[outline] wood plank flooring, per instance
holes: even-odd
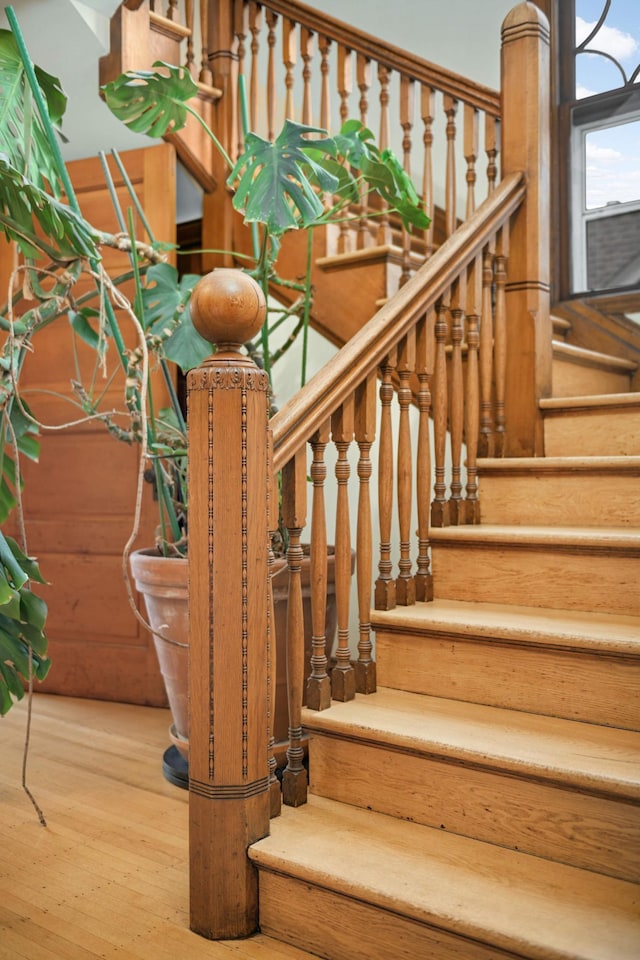
[[[47,826],[43,828],[20,783],[26,712],[24,701],[0,721],[0,960],[270,960],[306,960],[310,954],[259,934],[245,941],[209,942],[188,930],[188,794],[163,780],[160,762],[168,741],[169,714],[167,710],[35,694],[27,782],[46,816]]]

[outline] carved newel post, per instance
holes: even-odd
[[[204,337],[218,346],[215,354],[188,375],[190,520],[189,535],[190,652],[189,656],[190,740],[190,921],[192,930],[212,940],[245,937],[257,929],[257,875],[246,854],[249,845],[269,833],[269,808],[267,742],[268,598],[268,383],[266,374],[240,352],[240,346],[258,333],[267,312],[261,288],[247,275],[232,269],[218,269],[202,278],[194,290],[190,306],[194,325]]]

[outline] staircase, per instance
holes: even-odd
[[[262,931],[332,960],[386,960],[390,957],[484,960],[491,958],[630,960],[640,952],[640,577],[640,395],[628,390],[636,364],[566,344],[568,326],[557,323],[564,336],[554,341],[554,397],[543,403],[549,458],[480,459],[481,524],[431,530],[435,601],[373,614],[379,691],[320,713],[305,709],[303,721],[309,735],[310,798],[308,804],[271,822],[271,836],[251,847],[250,855],[260,872],[260,923]],[[579,415],[590,418],[580,440],[574,439]],[[565,396],[578,385],[584,396]]]
[[[416,321],[412,335],[408,320],[356,383],[355,397],[363,412],[353,427],[353,401],[345,388],[335,404],[318,387],[316,399],[282,412],[274,469],[287,468],[292,531],[298,540],[306,523],[307,441],[321,448],[316,475],[320,475],[329,419],[338,413],[341,432],[366,447],[372,434],[368,398],[377,372],[395,387],[410,380],[426,423],[445,434],[455,415],[447,400],[471,380],[471,325],[463,338],[462,313],[486,327],[495,314],[496,389],[506,328],[515,317],[509,349],[521,364],[523,389],[536,380],[535,417],[542,421],[544,455],[478,458],[479,522],[428,528],[434,601],[372,611],[378,692],[301,714],[309,745],[309,801],[270,820],[270,836],[250,846],[249,855],[259,873],[260,930],[327,960],[633,960],[640,955],[640,409],[637,330],[616,353],[617,336],[584,332],[600,321],[561,309],[553,324],[551,395],[536,371],[546,365],[549,338],[541,337],[529,291],[544,291],[544,272],[517,253],[509,309],[505,309],[505,263],[509,258],[509,212],[493,212],[484,238],[468,256],[469,235],[455,236],[457,200],[448,183],[445,206],[422,250],[434,251],[449,236],[464,263],[447,274],[439,262],[426,279],[441,292],[428,301],[396,287],[414,252],[391,241],[337,253],[332,237],[322,236],[316,249],[314,323],[333,343],[347,343],[382,302],[402,304],[375,317],[381,337],[404,314]],[[426,168],[430,168],[434,90],[442,100],[447,120],[447,150],[454,148],[456,107],[463,103],[468,185],[475,182],[479,110],[486,110],[485,152],[496,166],[496,98],[385,47],[379,83],[387,96],[386,62],[420,88]],[[266,6],[270,48],[279,14],[289,41],[295,13],[304,38],[333,36],[339,51],[337,89],[346,102],[352,77],[344,65],[354,51],[362,99],[370,95],[364,67],[382,51],[382,41],[364,40],[301,3],[271,0]],[[248,36],[258,37],[259,5],[252,3],[229,31],[232,69],[249,71]],[[534,183],[520,135],[512,134],[502,183],[524,170]],[[284,239],[282,275],[296,276],[306,252],[294,237]],[[314,427],[293,435],[304,415],[320,404]],[[425,401],[434,364],[433,349],[442,351],[435,365],[432,410]],[[404,112],[408,94],[396,109],[408,140],[410,125]],[[477,284],[482,266],[496,259],[496,272]],[[423,347],[436,313],[436,347]],[[213,80],[221,89],[224,58],[218,59]],[[286,43],[283,63],[290,77],[294,58]],[[536,17],[516,31],[526,41]],[[513,77],[522,77],[522,60],[514,55]],[[516,223],[510,242],[522,245],[522,232]],[[513,81],[511,126],[518,111]],[[537,228],[529,206],[527,236]],[[488,182],[489,199],[502,187]],[[447,178],[456,165],[448,152]],[[504,204],[521,188],[514,182]],[[526,130],[544,129],[534,118]],[[234,236],[234,250],[248,241]]]

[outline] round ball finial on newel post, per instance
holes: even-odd
[[[189,565],[189,709],[190,929],[213,940],[246,937],[258,928],[257,876],[246,854],[248,846],[269,832],[270,795],[268,753],[268,667],[271,629],[268,596],[270,466],[269,461],[269,381],[266,373],[241,352],[242,345],[258,333],[267,314],[263,291],[253,279],[239,270],[219,268],[201,279],[192,293],[191,316],[198,333],[217,346],[217,351],[188,375]]]
[[[247,274],[233,268],[219,268],[200,278],[192,293],[190,309],[193,325],[203,338],[216,345],[218,355],[222,353],[237,354],[242,345],[253,338],[260,330],[266,317],[267,307],[263,291],[256,281]]]

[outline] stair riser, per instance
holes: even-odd
[[[640,414],[636,408],[628,409],[573,410],[562,413],[545,414],[544,425],[545,455],[549,457],[560,456],[636,456],[640,454]]]
[[[432,547],[432,566],[436,598],[478,602],[499,603],[629,615],[640,614],[640,599],[638,587],[638,558],[631,553],[578,552],[567,548],[522,547],[510,544],[488,545],[437,542]]]
[[[505,470],[504,475],[488,475],[480,477],[480,506],[482,522],[487,524],[586,526],[640,526],[640,475],[618,475],[605,473],[588,475],[578,474],[554,474],[529,472],[525,474],[512,474]]]
[[[386,633],[379,630],[375,633],[378,685],[421,694],[511,709],[634,730],[640,730],[640,661],[632,658],[599,656],[580,651],[531,647],[471,637],[459,638],[426,633],[417,635]]]
[[[298,946],[303,942],[305,949],[329,960],[425,960],[521,960],[523,955],[488,946],[424,924],[395,912],[383,910],[360,901],[296,879],[260,871],[260,932]]]
[[[556,357],[553,362],[552,373],[552,397],[562,397],[622,393],[630,391],[630,378],[628,374],[604,369],[589,365],[582,365]]]
[[[310,788],[315,794],[469,837],[627,880],[640,881],[640,819],[636,806],[614,798],[588,795],[562,786],[485,768],[474,767],[436,757],[312,733],[310,739]]]

